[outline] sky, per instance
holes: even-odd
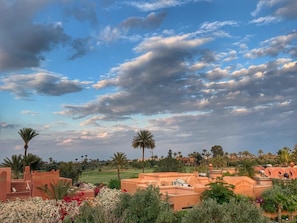
[[[24,144],[17,132],[23,128],[34,128],[39,134],[29,144],[28,152],[39,156],[46,162],[50,157],[58,161],[70,161],[85,155],[92,159],[106,160],[111,158],[115,152],[124,152],[129,159],[141,158],[141,150],[132,148],[133,137],[141,130],[149,130],[154,136],[156,147],[153,151],[146,149],[145,158],[152,155],[166,156],[169,149],[185,156],[193,152],[200,152],[204,149],[210,150],[213,145],[221,145],[224,152],[235,153],[246,150],[256,155],[260,149],[265,153],[275,153],[283,147],[293,148],[297,142],[296,119],[297,101],[297,0],[289,0],[143,0],[0,0],[0,161],[15,154],[24,154]]]

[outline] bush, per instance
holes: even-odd
[[[201,198],[202,200],[213,199],[217,202],[221,204],[227,202],[229,202],[231,198],[235,198],[235,194],[233,191],[234,186],[230,184],[229,184],[219,181],[216,182],[208,184],[209,188],[203,192],[202,191]]]
[[[181,223],[197,222],[202,223],[243,223],[268,223],[268,219],[262,215],[261,211],[251,202],[241,199],[237,202],[235,199],[231,199],[229,203],[220,204],[213,199],[209,199],[204,201],[197,205],[184,216]]]
[[[112,189],[120,189],[121,187],[121,181],[117,179],[111,179],[108,184],[108,187]]]
[[[63,223],[74,223],[72,222],[79,223],[95,223],[93,222],[99,223],[103,223],[116,222],[114,221],[109,221],[112,219],[109,219],[110,215],[108,215],[106,211],[102,208],[95,206],[91,206],[87,203],[84,203],[80,208],[77,216],[75,216],[75,222],[74,219],[72,217],[68,216],[63,220]]]
[[[138,223],[173,223],[177,222],[173,211],[170,207],[170,204],[166,201],[162,201],[161,196],[159,189],[152,186],[150,186],[145,190],[138,190],[135,194],[131,195],[127,193],[125,193],[121,196],[120,201],[114,211],[115,216],[123,220],[124,222],[131,223],[137,222]]]

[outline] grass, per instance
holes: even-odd
[[[108,184],[108,182],[112,179],[117,179],[117,169],[113,168],[101,168],[101,171],[97,170],[93,170],[83,171],[82,175],[78,179],[82,182],[93,183],[91,184],[101,183]],[[130,168],[128,169],[122,169],[120,173],[121,179],[124,179],[137,178],[139,173],[142,173],[142,169]],[[145,173],[148,173],[154,171],[151,169],[145,169]]]

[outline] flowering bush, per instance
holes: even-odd
[[[96,206],[100,206],[102,207],[106,210],[110,210],[114,209],[120,200],[120,196],[122,193],[120,190],[107,188],[108,187],[103,187],[100,191],[99,196],[97,196],[94,200]]]
[[[22,223],[57,223],[61,221],[59,210],[60,201],[58,203],[54,200],[44,200],[38,197],[34,197],[27,200],[19,200],[4,202],[0,202],[0,222],[7,223],[15,222]]]
[[[56,201],[57,200],[44,200],[39,197],[34,197],[27,200],[22,200],[18,199],[14,201],[0,202],[0,222],[5,223],[17,222],[20,223],[57,223],[62,222],[66,215],[67,215],[73,218],[77,215],[79,211],[79,207],[82,202],[82,200],[78,197],[69,198],[65,197],[65,199]]]
[[[63,221],[66,216],[68,216],[72,219],[76,218],[75,217],[79,212],[79,206],[82,204],[83,200],[84,194],[82,191],[79,195],[71,197],[69,196],[64,197],[60,204],[58,204],[60,209],[59,208],[60,218]]]
[[[263,204],[264,203],[264,199],[263,198],[259,196],[259,198],[258,196],[255,200],[256,203]]]
[[[0,202],[0,223],[9,223],[13,222],[24,223],[62,223],[66,216],[69,220],[69,218],[73,220],[78,216],[80,207],[85,203],[93,207],[101,208],[101,207],[105,210],[112,210],[117,204],[119,202],[121,191],[113,189],[106,188],[102,188],[98,196],[92,200],[84,200],[83,198],[84,194],[82,193],[76,196],[67,196],[60,200],[44,200],[39,197],[34,197],[26,200],[22,200],[18,199],[13,201]]]

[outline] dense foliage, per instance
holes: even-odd
[[[268,219],[263,216],[260,210],[256,206],[256,205],[243,199],[238,200],[232,199],[228,202],[221,204],[216,201],[212,199],[209,199],[202,202],[189,211],[182,220],[182,223],[196,222],[203,223],[269,223]]]
[[[154,172],[183,172],[185,171],[185,167],[180,160],[175,159],[170,157],[167,157],[159,161],[155,168],[154,167]]]
[[[150,185],[146,190],[139,190],[133,194],[125,193],[115,189],[106,188],[102,188],[98,196],[91,200],[83,200],[81,196],[67,196],[62,199],[56,200],[43,200],[40,198],[31,198],[24,201],[20,200],[4,202],[0,202],[0,222],[7,223],[14,222],[25,223],[29,222],[40,223],[81,223],[86,222],[111,223],[109,222],[118,223],[187,223],[191,222],[208,223],[266,223],[267,219],[263,217],[260,209],[258,209],[254,203],[247,199],[232,199],[228,202],[221,204],[212,199],[208,199],[198,204],[192,209],[174,212],[166,199],[160,194],[159,189]]]
[[[124,222],[131,223],[137,222],[140,223],[145,223],[149,222],[156,223],[171,223],[175,222],[175,218],[174,213],[170,206],[168,202],[161,199],[161,195],[158,188],[150,186],[145,190],[138,190],[135,194],[131,195],[125,192],[121,197],[120,201],[117,206],[114,212],[118,218],[122,218]]]
[[[216,201],[217,203],[221,204],[229,202],[231,199],[236,197],[234,191],[233,193],[234,186],[230,184],[225,183],[221,181],[217,181],[206,185],[210,187],[201,194],[201,199],[203,200],[212,199]]]
[[[292,221],[293,217],[292,213],[297,210],[297,180],[293,180],[293,181],[274,183],[273,187],[263,192],[260,198],[261,198],[261,202],[258,202],[262,205],[261,206],[265,211],[274,213],[278,213],[278,219],[280,222],[281,216],[281,211],[284,210],[288,211],[290,214],[290,218]]]

